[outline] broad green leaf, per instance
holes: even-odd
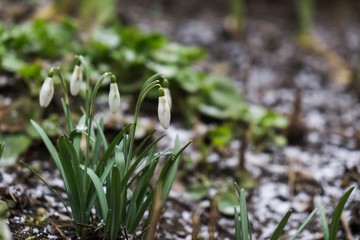
[[[9,134],[5,135],[0,133],[0,139],[5,142],[6,142],[6,148],[0,147],[1,154],[0,155],[0,165],[10,165],[15,164],[16,161],[19,155],[23,153],[23,152],[27,150],[31,143],[31,139],[25,134]],[[2,154],[2,159],[1,157]]]
[[[239,204],[239,202],[237,198],[233,193],[227,191],[219,193],[217,200],[217,205],[219,212],[227,216],[233,216],[234,212],[234,206],[238,206]],[[240,215],[242,210],[242,209],[239,208],[236,210],[240,211]]]
[[[199,201],[203,199],[209,195],[209,187],[208,187],[204,185],[192,185],[194,186],[189,186],[186,190],[187,195],[194,201]]]

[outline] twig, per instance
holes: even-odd
[[[64,234],[53,220],[49,219],[51,224],[53,225],[55,229],[60,235],[63,239],[71,239],[65,236],[67,235],[64,235]]]

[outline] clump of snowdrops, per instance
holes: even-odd
[[[144,227],[142,233],[148,240],[154,238],[157,221],[163,205],[167,198],[174,180],[180,155],[190,143],[180,148],[179,138],[176,138],[174,147],[160,151],[157,150],[157,144],[165,135],[165,134],[152,141],[151,134],[135,147],[135,133],[141,105],[150,91],[157,89],[159,93],[158,118],[164,129],[169,128],[170,120],[171,98],[167,80],[160,74],[156,74],[147,79],[143,85],[136,103],[133,122],[123,127],[110,144],[107,142],[104,132],[104,124],[103,119],[94,119],[94,103],[98,92],[103,83],[110,80],[110,88],[108,97],[110,110],[114,114],[121,114],[120,95],[116,78],[111,72],[105,72],[92,87],[85,68],[83,56],[79,56],[72,75],[69,81],[64,80],[59,68],[51,68],[41,88],[39,98],[40,106],[46,107],[50,104],[54,94],[54,78],[59,77],[64,93],[62,104],[66,119],[67,127],[66,131],[57,141],[56,146],[52,143],[46,133],[40,125],[34,121],[30,121],[45,144],[60,172],[68,198],[68,204],[61,199],[72,218],[75,225],[78,237],[86,237],[86,224],[103,222],[104,226],[104,234],[106,239],[116,239],[123,229],[130,234],[134,234],[140,226]],[[75,97],[81,91],[85,91],[85,106],[83,110],[83,115],[78,122],[74,122],[70,109],[70,100],[68,92]],[[163,166],[158,166],[160,158],[166,158]],[[159,175],[155,174],[155,168],[160,168]]]

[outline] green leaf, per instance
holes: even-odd
[[[118,236],[120,226],[121,218],[121,213],[120,215],[121,208],[126,208],[126,206],[122,206],[121,199],[122,194],[123,190],[121,189],[120,188],[120,174],[119,170],[117,166],[113,166],[111,174],[111,179],[109,195],[110,195],[109,202],[110,212],[109,210],[108,218],[105,218],[106,221],[105,226],[106,230],[108,233],[110,239],[113,240],[117,239],[117,234]]]
[[[133,225],[130,226],[129,231],[130,232],[135,232],[136,228],[138,227],[139,223],[143,217],[145,212],[149,207],[152,202],[153,202],[154,192],[155,191],[151,191],[148,195],[145,201],[140,206],[136,216],[133,221]]]
[[[25,67],[26,65],[26,63],[20,58],[16,56],[14,55],[16,54],[10,54],[10,53],[8,54],[2,58],[1,65],[2,68],[7,71],[12,72],[18,72],[20,69]]]
[[[237,190],[240,197],[240,208],[241,230],[243,237],[243,238],[252,240],[251,231],[251,230],[249,222],[247,209],[246,198],[245,194],[244,189],[240,189],[238,185],[236,185]]]
[[[102,217],[103,219],[107,219],[108,210],[108,206],[105,194],[102,183],[99,178],[93,170],[89,168],[87,168],[87,173],[88,175],[92,181],[96,190],[96,193],[100,204]],[[84,171],[84,167],[82,166],[81,167]]]
[[[291,240],[295,240],[296,238],[301,232],[310,221],[316,212],[318,210],[315,208],[309,215],[302,224],[291,239]]]
[[[0,142],[0,161],[1,159],[3,152],[5,144],[4,142]]]
[[[234,212],[234,206],[238,206],[238,200],[236,196],[232,193],[227,191],[225,192],[221,192],[219,195],[216,203],[220,213],[221,213],[227,216],[233,216]],[[242,209],[240,208],[236,209],[239,210],[241,215],[241,213]]]
[[[193,186],[189,186],[186,190],[187,195],[194,201],[199,201],[203,199],[209,195],[209,187],[208,187],[204,185],[191,185]]]
[[[132,124],[130,123],[119,133],[118,134],[113,140],[107,149],[104,155],[100,161],[98,167],[97,165],[96,171],[97,173],[102,172],[103,169],[106,163],[116,146],[121,140],[123,137],[123,136],[127,131]]]
[[[355,187],[351,187],[350,189],[345,192],[345,193],[341,198],[339,202],[336,207],[332,217],[332,220],[330,226],[330,240],[336,240],[337,238],[337,233],[340,222],[341,216],[345,205],[348,199]]]
[[[162,199],[161,197],[162,202],[165,202],[169,194],[173,184],[175,180],[176,175],[180,159],[180,156],[178,156],[174,161],[174,163],[171,168],[169,173],[162,186],[163,186],[162,193]],[[176,153],[180,152],[181,148],[180,147],[180,140],[178,135],[177,134],[175,141],[173,152]]]
[[[193,68],[188,67],[186,68],[180,70],[182,71],[178,71],[176,75],[175,79],[182,88],[189,93],[194,93],[200,90],[204,83],[205,75],[205,73],[198,71],[191,69]]]
[[[65,137],[61,136],[58,141],[59,157],[60,165],[63,170],[62,172],[62,176],[66,190],[68,194],[70,205],[71,205],[72,213],[76,223],[82,222],[85,212],[86,207],[83,203],[85,193],[83,192],[83,188],[82,181],[77,178],[82,176],[78,176],[73,169],[73,164],[77,156],[75,151],[71,143]]]
[[[31,63],[33,64],[28,64],[19,68],[18,71],[18,72],[22,77],[26,79],[34,78],[38,78],[41,76],[41,72],[42,66],[39,64],[41,63]]]
[[[45,184],[58,199],[64,206],[64,207],[69,214],[71,214],[71,213],[68,209],[67,204],[65,202],[55,189],[49,185],[47,181],[43,178],[41,176],[35,169],[28,164],[22,161],[19,162],[22,164],[32,172],[39,180]]]
[[[235,228],[235,239],[237,240],[241,240],[243,239],[242,234],[240,220],[239,221],[240,217],[240,216],[236,207],[234,207],[234,212]]]
[[[280,237],[290,217],[293,211],[292,210],[291,208],[284,216],[276,228],[273,234],[270,239],[271,240],[278,240]]]
[[[40,126],[39,124],[32,120],[31,121],[30,119],[31,123],[42,139],[44,143],[52,157],[55,162],[56,165],[61,172],[63,172],[63,169],[60,163],[60,160],[57,152],[56,149],[50,140],[45,132]]]
[[[0,165],[10,165],[15,164],[16,161],[19,155],[26,151],[31,143],[31,138],[25,134],[9,134],[5,135],[0,133],[0,139],[5,142],[6,142],[6,147],[4,150],[4,145],[0,146]],[[2,159],[1,157],[2,154]]]
[[[330,239],[329,236],[329,229],[325,213],[323,206],[320,200],[318,203],[318,205],[320,217],[321,226],[323,231],[324,236],[324,240],[328,240]]]
[[[225,124],[215,127],[211,132],[210,130],[209,136],[213,145],[214,145],[217,147],[223,147],[227,145],[231,140],[233,137],[233,126],[232,126],[229,124]]]

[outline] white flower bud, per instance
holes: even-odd
[[[70,82],[70,91],[73,96],[79,95],[77,94],[79,93],[82,83],[83,79],[83,75],[81,67],[81,65],[75,65],[74,70],[71,77]]]
[[[53,78],[48,76],[45,80],[41,88],[39,96],[39,102],[40,106],[45,108],[46,107],[48,106],[52,99],[54,94],[54,87]]]
[[[164,88],[164,95],[166,99],[170,109],[172,108],[172,103],[171,94],[169,88]]]
[[[108,98],[110,110],[111,110],[112,114],[119,113],[120,111],[120,95],[117,84],[115,83],[111,83],[110,85],[109,98]]]
[[[170,112],[170,108],[164,93],[164,91],[161,87],[159,91],[160,92],[159,96],[158,109],[158,115],[159,121],[163,128],[166,129],[169,127],[170,123],[170,117],[171,119]]]

